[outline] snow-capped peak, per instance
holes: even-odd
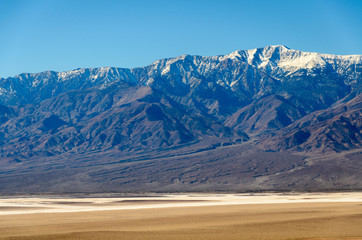
[[[346,61],[355,64],[360,64],[362,60],[362,56],[358,55],[348,55],[342,56],[338,55],[324,54],[313,52],[304,52],[296,50],[293,50],[283,45],[273,45],[262,48],[258,48],[249,50],[241,51],[237,51],[225,56],[232,58],[232,56],[244,56],[245,60],[251,65],[253,65],[259,68],[264,68],[272,70],[279,68],[285,71],[294,71],[301,68],[308,69],[312,69],[318,67],[324,67],[327,63],[331,64],[335,64],[337,60],[339,65],[341,61]]]

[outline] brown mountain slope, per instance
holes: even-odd
[[[362,144],[362,95],[360,94],[346,102],[338,104],[334,107],[324,110],[314,112],[298,120],[292,124],[268,137],[261,141],[265,148],[278,151],[281,150],[294,150],[312,152],[327,152],[334,151],[338,152],[350,149],[354,149],[361,148]]]

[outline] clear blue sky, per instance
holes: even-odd
[[[235,50],[256,48],[271,45],[281,44],[293,49],[336,54],[362,54],[362,0],[241,0],[237,1],[227,0],[170,0],[166,1],[154,0],[145,1],[139,0],[112,1],[108,0],[77,0],[0,0],[0,77],[14,76],[24,72],[38,72],[47,70],[64,71],[81,67],[96,67],[109,66],[130,68],[147,65],[160,58],[173,57],[183,54],[202,55],[210,56],[227,54]]]

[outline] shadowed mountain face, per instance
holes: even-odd
[[[352,149],[358,149],[362,147],[362,96],[358,95],[350,100],[347,99],[339,102],[330,108],[314,112],[296,121],[292,124],[273,134],[274,136],[264,140],[264,146],[268,146],[272,149],[277,150],[287,150],[291,149],[295,150],[313,152],[317,151],[328,152],[340,152]]]
[[[203,190],[282,190],[361,189],[362,185],[357,176],[361,171],[359,160],[362,143],[361,121],[362,56],[340,56],[303,52],[289,49],[283,46],[270,46],[264,48],[234,52],[226,56],[206,57],[185,55],[175,58],[159,60],[148,66],[134,69],[110,68],[82,69],[66,72],[46,72],[35,74],[21,74],[12,78],[0,79],[0,165],[3,169],[0,173],[0,192],[120,191],[148,190],[152,191]],[[352,170],[346,166],[357,166]],[[42,183],[46,178],[50,184]]]

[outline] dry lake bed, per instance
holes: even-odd
[[[164,194],[137,196],[133,195],[124,196],[110,195],[72,196],[20,196],[12,197],[6,196],[0,197],[0,239],[131,239],[244,239],[311,239],[315,240],[340,239],[351,240],[362,239],[362,193],[356,192],[346,193],[287,193],[239,194]]]

